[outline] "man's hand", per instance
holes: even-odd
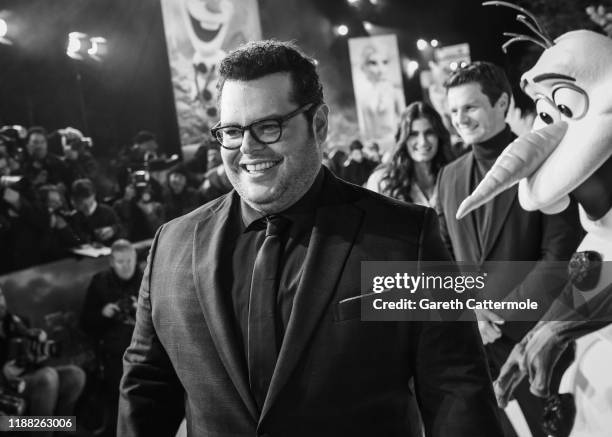
[[[487,344],[495,342],[502,334],[501,329],[498,325],[502,325],[506,322],[502,318],[490,310],[485,309],[475,310],[478,321],[478,325],[483,344]]]
[[[527,341],[527,335],[521,342],[515,345],[501,369],[498,377],[494,384],[494,390],[497,401],[500,408],[505,408],[512,397],[514,390],[526,375],[525,360],[525,345]]]
[[[103,241],[107,241],[108,240],[114,236],[114,231],[112,227],[113,226],[107,226],[105,227],[99,228],[94,231],[94,232],[97,237],[98,238]]]
[[[3,198],[5,201],[16,209],[20,209],[20,196],[19,192],[12,189],[8,187],[4,188],[4,193]]]
[[[120,310],[119,306],[117,304],[113,303],[108,303],[103,307],[102,311],[102,315],[107,318],[113,318]]]
[[[498,378],[494,383],[495,392],[499,406],[503,408],[511,398],[513,391],[525,376],[529,376],[531,394],[540,397],[545,397],[549,395],[551,378],[555,365],[563,352],[570,342],[562,339],[558,334],[558,325],[564,322],[539,322],[513,349],[500,371]]]
[[[4,364],[3,369],[3,374],[6,379],[10,381],[19,378],[23,373],[25,369],[21,367],[17,366],[16,361],[14,360],[10,360]]]
[[[130,184],[125,187],[124,198],[125,200],[129,201],[135,198],[137,193],[135,187],[132,185]]]
[[[153,214],[156,206],[157,205],[153,202],[147,202],[140,200],[137,203],[137,205],[145,215],[149,216]]]
[[[541,323],[539,327],[530,338],[525,347],[525,359],[526,369],[529,375],[531,393],[540,397],[547,397],[549,394],[550,383],[554,368],[561,355],[570,343],[561,339],[555,327],[560,322],[548,322]]]

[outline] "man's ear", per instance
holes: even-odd
[[[327,137],[328,127],[328,119],[329,109],[327,105],[323,103],[319,105],[315,112],[313,116],[312,124],[314,135],[317,145],[321,145],[325,141]]]
[[[510,97],[507,93],[503,92],[498,99],[496,103],[504,112],[504,114],[506,113],[509,107],[510,103]]]

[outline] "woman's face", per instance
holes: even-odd
[[[431,161],[438,151],[439,140],[430,121],[425,118],[418,118],[413,120],[410,129],[410,133],[407,138],[406,145],[410,156],[414,162],[427,162]]]

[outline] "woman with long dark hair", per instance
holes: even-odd
[[[365,187],[397,199],[426,206],[434,207],[437,199],[435,186],[438,173],[440,169],[447,161],[444,154],[450,144],[450,135],[445,128],[439,115],[432,107],[425,103],[418,101],[407,106],[401,115],[396,147],[390,161],[373,172]]]

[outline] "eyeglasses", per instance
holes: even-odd
[[[222,147],[231,150],[241,148],[244,133],[247,129],[255,140],[263,144],[271,144],[279,141],[282,136],[282,126],[290,119],[298,115],[307,111],[313,107],[315,103],[309,103],[283,116],[267,119],[257,121],[246,126],[234,125],[219,126],[220,122],[211,129],[211,133],[215,137]]]

